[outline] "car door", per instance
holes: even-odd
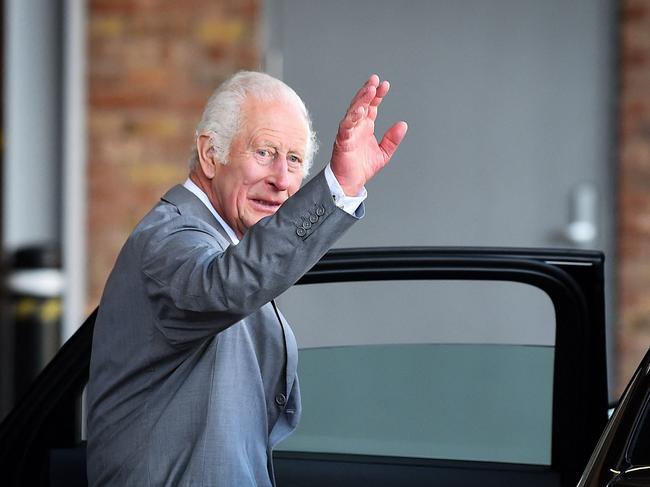
[[[300,347],[299,371],[304,411],[298,431],[276,448],[275,463],[279,485],[408,486],[575,485],[607,417],[603,330],[602,257],[599,253],[474,249],[362,249],[331,252],[278,302],[293,327]]]
[[[452,486],[494,485],[567,486],[576,483],[603,428],[607,415],[603,295],[603,255],[597,252],[514,249],[385,248],[332,250],[286,295],[279,298],[280,307],[291,322],[301,347],[299,369],[304,411],[299,429],[275,450],[274,461],[278,486],[427,485]],[[93,314],[38,378],[24,398],[0,426],[0,468],[8,485],[85,485],[85,461],[81,394],[87,378],[93,322]],[[452,292],[474,305],[445,309],[445,303],[458,303]]]

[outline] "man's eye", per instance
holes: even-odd
[[[300,164],[302,163],[301,159],[298,156],[290,154],[287,157],[287,161],[292,164]]]
[[[271,152],[267,149],[257,149],[255,154],[263,158],[270,158],[271,156]]]

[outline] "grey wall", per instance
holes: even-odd
[[[613,197],[612,119],[614,103],[613,2],[602,0],[489,0],[439,1],[359,0],[355,1],[273,0],[269,33],[270,50],[281,55],[282,63],[271,66],[308,101],[322,145],[319,160],[326,163],[337,125],[355,89],[374,71],[393,82],[391,93],[382,106],[377,132],[381,133],[395,120],[405,119],[410,125],[409,133],[392,166],[369,185],[368,216],[362,227],[348,234],[340,245],[394,244],[487,245],[568,245],[560,235],[569,219],[569,199],[574,184],[586,180],[596,184],[600,197],[600,239],[591,246],[609,250],[612,235]]]
[[[609,0],[464,0],[460,1],[366,0],[329,0],[269,0],[266,4],[266,66],[270,73],[280,76],[306,100],[321,141],[320,163],[326,163],[338,122],[357,87],[374,71],[392,82],[391,92],[381,107],[377,131],[380,135],[393,121],[406,119],[410,131],[390,166],[368,185],[367,217],[339,241],[339,246],[428,245],[570,247],[580,246],[604,250],[607,256],[607,279],[609,336],[615,320],[615,117],[615,51],[616,2]],[[573,214],[571,203],[575,187],[586,182],[596,191],[597,239],[578,246],[564,234]],[[614,363],[612,338],[609,342],[610,363]]]

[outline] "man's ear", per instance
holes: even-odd
[[[198,161],[204,175],[209,179],[215,178],[216,170],[216,165],[221,163],[217,159],[212,142],[212,136],[208,133],[202,133],[197,139],[197,143]]]

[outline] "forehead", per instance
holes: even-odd
[[[281,100],[265,101],[249,96],[243,103],[241,112],[242,118],[242,129],[241,133],[247,143],[259,143],[264,141],[280,145],[286,148],[304,151],[306,147],[308,135],[308,128],[307,123],[302,113],[294,104]]]

